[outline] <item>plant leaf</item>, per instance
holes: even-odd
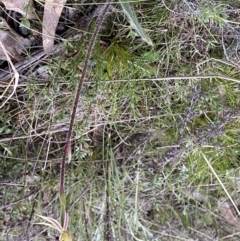
[[[36,19],[36,15],[32,9],[32,0],[17,0],[13,1],[5,0],[1,0],[1,1],[5,6],[7,10],[11,10],[20,13],[28,19]]]
[[[41,215],[36,215],[39,217],[47,221],[48,222],[50,223],[37,223],[40,224],[45,225],[53,228],[57,230],[61,233],[63,232],[63,228],[62,227],[58,221],[52,218],[43,216]]]
[[[53,47],[54,41],[55,32],[57,27],[58,23],[60,17],[64,6],[67,0],[47,0],[45,3],[44,7],[43,24],[42,35],[43,33],[43,45],[44,51],[48,56],[51,52]]]
[[[20,27],[25,27],[29,29],[31,27],[30,22],[27,18],[23,18],[23,19],[20,24]]]
[[[60,232],[60,233],[63,232],[58,229],[53,225],[49,223],[40,222],[38,223],[34,223],[37,225],[42,225],[47,226],[56,230]]]
[[[135,12],[131,6],[128,2],[124,2],[121,0],[119,0],[121,6],[123,10],[129,21],[129,22],[133,29],[135,29],[138,34],[142,39],[142,40],[146,42],[150,45],[153,46],[153,42],[152,41],[148,35],[144,30],[138,21],[137,17],[135,13]]]
[[[20,55],[20,53],[22,49],[23,51],[25,43],[27,45],[28,40],[26,39],[25,39],[15,32],[7,23],[3,18],[2,21],[0,23],[0,40],[2,43],[5,49],[11,58],[13,58],[19,61],[21,61],[25,58]],[[7,60],[6,57],[6,56],[2,47],[0,47],[0,59],[3,60]]]
[[[221,216],[229,223],[239,228],[240,228],[240,223],[237,218],[233,213],[231,210],[229,203],[226,201],[219,201],[218,206]]]
[[[64,221],[63,229],[64,228],[66,230],[68,226],[69,221],[69,217],[68,212],[65,212]]]

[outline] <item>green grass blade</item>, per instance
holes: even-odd
[[[149,36],[146,33],[138,21],[137,17],[135,13],[135,12],[131,6],[128,2],[124,2],[121,0],[119,0],[120,3],[125,15],[126,15],[129,21],[129,22],[133,29],[135,29],[138,34],[143,40],[144,41],[148,43],[149,45],[153,46],[153,43]]]

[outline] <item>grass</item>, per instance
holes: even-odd
[[[190,2],[185,1],[168,3],[155,0],[134,4],[140,21],[149,34],[154,43],[154,47],[149,47],[136,36],[119,9],[107,19],[100,37],[94,49],[78,108],[72,144],[72,161],[67,165],[66,180],[67,203],[70,219],[70,232],[76,240],[238,240],[239,224],[231,221],[223,207],[228,204],[233,215],[238,218],[228,194],[237,208],[239,204],[239,84],[226,79],[214,78],[196,79],[192,77],[180,79],[162,80],[156,79],[171,76],[185,76],[218,74],[239,79],[237,35],[240,26],[236,24],[239,14],[238,3],[232,1]],[[35,213],[58,219],[60,214],[57,188],[59,177],[59,169],[76,88],[90,36],[85,37],[67,41],[64,55],[60,57],[48,57],[43,64],[49,77],[48,82],[39,74],[28,75],[28,81],[21,84],[16,93],[1,111],[0,122],[1,187],[0,192],[1,203],[0,214],[0,240],[25,240],[28,231],[29,240],[54,240],[58,234],[54,231],[34,224],[39,221]],[[27,227],[27,233],[23,231],[23,227]]]

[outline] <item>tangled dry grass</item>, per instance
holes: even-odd
[[[170,3],[155,0],[138,2],[133,4],[142,25],[153,41],[154,47],[146,45],[129,26],[120,8],[114,4],[103,26],[94,50],[78,109],[72,143],[72,161],[67,165],[66,178],[67,203],[70,217],[70,231],[75,240],[239,240],[239,234],[239,128],[239,69],[238,46],[240,6],[236,1],[174,1]],[[99,5],[88,5],[85,0],[74,5],[81,14],[75,26],[72,22],[68,28],[69,35],[55,44],[56,54],[46,58],[36,47],[27,50],[30,61],[37,54],[42,56],[27,68],[21,68],[17,91],[0,111],[0,186],[0,240],[54,240],[58,234],[54,230],[33,224],[39,221],[35,213],[58,218],[60,214],[57,193],[58,178],[61,159],[77,84],[94,23],[94,15]],[[3,76],[0,84],[1,92],[7,87],[9,78]],[[85,22],[89,22],[89,29],[80,28]],[[8,71],[3,62],[2,73]],[[13,89],[9,88],[4,97],[8,96]]]

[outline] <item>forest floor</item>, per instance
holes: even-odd
[[[140,23],[153,41],[153,47],[144,42],[130,26],[119,4],[113,3],[102,27],[92,54],[74,126],[71,161],[67,164],[66,177],[67,204],[69,211],[69,229],[74,241],[147,240],[197,240],[201,241],[220,240],[240,240],[239,204],[240,172],[240,57],[240,3],[236,1],[203,1],[193,0],[167,1],[153,0],[132,2]],[[58,191],[60,165],[79,78],[100,4],[90,4],[86,1],[68,1],[59,23],[53,55],[47,56],[42,52],[41,39],[36,32],[42,22],[30,20],[30,29],[23,37],[33,39],[34,44],[25,48],[25,60],[15,63],[20,76],[16,91],[0,110],[0,240],[18,241],[33,240],[57,240],[58,233],[52,228],[35,224],[41,222],[37,214],[59,219],[60,213]],[[7,63],[2,61],[0,73],[0,90],[3,102],[13,90]]]

